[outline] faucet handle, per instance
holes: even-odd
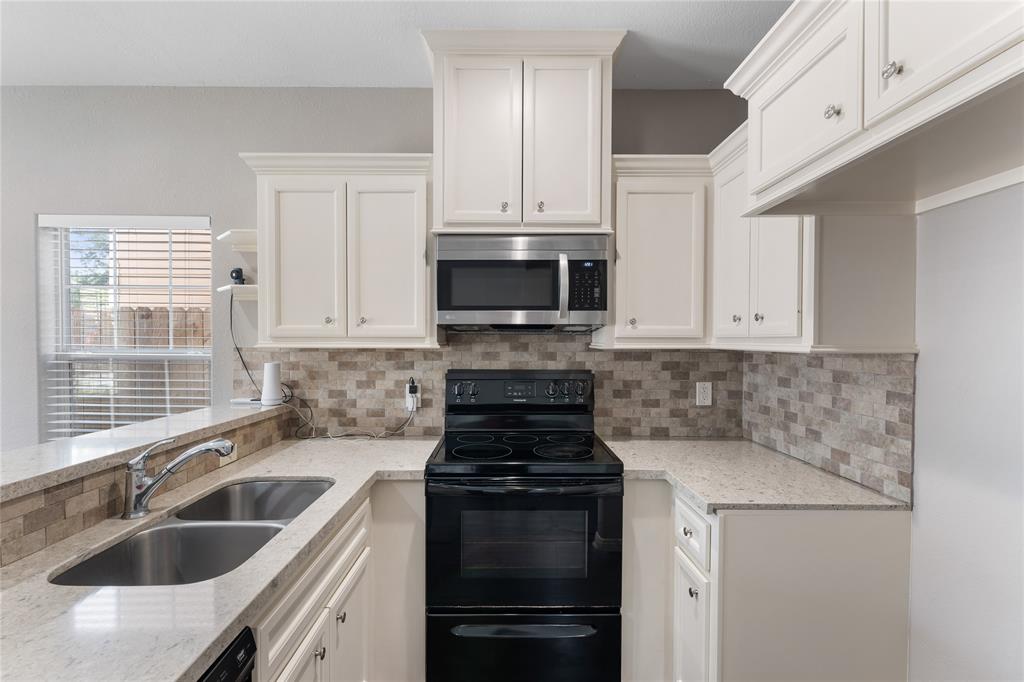
[[[177,439],[174,437],[160,440],[150,445],[141,453],[129,461],[127,465],[129,469],[144,468],[147,459],[154,451],[164,445],[174,443]]]

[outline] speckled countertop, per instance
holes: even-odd
[[[385,441],[284,441],[155,498],[152,515],[137,521],[108,520],[0,570],[0,678],[13,682],[59,679],[96,680],[194,680],[245,624],[251,624],[365,499],[373,482],[380,479],[422,479],[424,464],[434,445],[435,439],[396,439]],[[145,527],[156,524],[186,504],[227,483],[262,478],[328,478],[336,483],[323,495],[239,568],[215,579],[189,585],[100,588],[59,586],[48,583],[47,578]],[[676,441],[613,441],[608,444],[624,460],[627,478],[665,479],[696,507],[708,512],[726,509],[907,509],[904,504],[747,441]]]

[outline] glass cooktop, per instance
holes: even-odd
[[[487,475],[502,473],[536,474],[541,473],[564,473],[613,474],[622,472],[621,462],[604,444],[600,438],[589,432],[519,432],[447,432],[428,462],[427,472]]]

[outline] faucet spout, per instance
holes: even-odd
[[[217,439],[197,445],[183,452],[170,462],[154,477],[148,477],[145,473],[146,463],[153,452],[162,445],[175,442],[173,438],[157,442],[128,463],[126,471],[124,511],[121,518],[128,519],[137,519],[149,513],[149,500],[160,486],[172,475],[181,469],[187,462],[204,453],[212,452],[223,458],[232,454],[235,448],[234,443],[226,439]]]

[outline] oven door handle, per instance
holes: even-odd
[[[587,625],[563,624],[526,624],[520,625],[497,624],[493,625],[459,625],[451,628],[451,632],[455,637],[470,638],[495,639],[553,639],[584,638],[593,636],[598,632],[593,626]]]
[[[621,481],[602,483],[594,483],[575,485],[500,485],[453,483],[445,483],[433,481],[428,481],[426,485],[426,494],[443,495],[546,495],[577,496],[595,496],[622,495],[623,489]]]
[[[569,273],[568,254],[559,252],[559,321],[568,321],[569,315]]]

